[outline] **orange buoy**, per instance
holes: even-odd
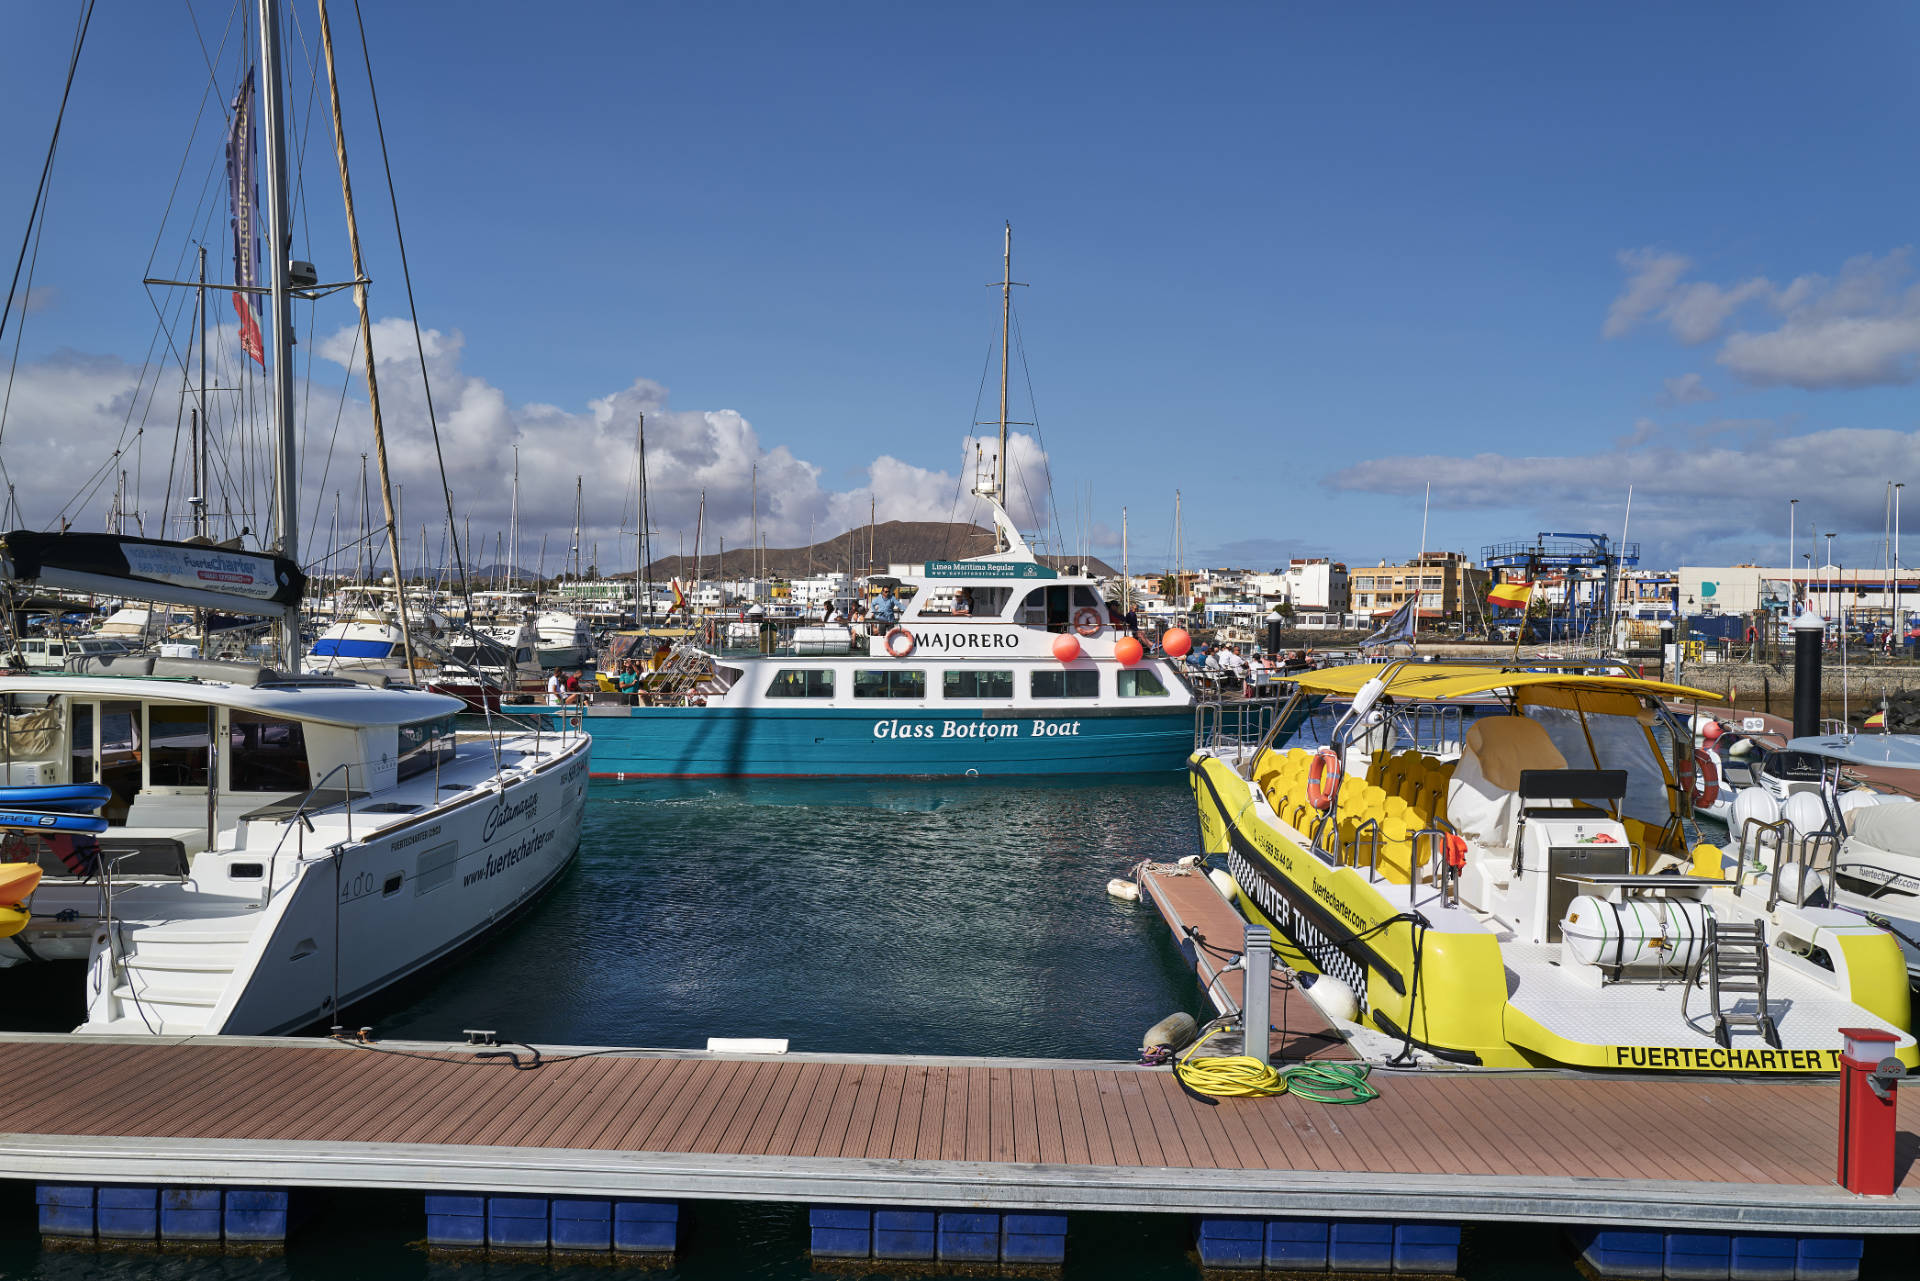
[[[1062,662],[1070,662],[1080,655],[1081,647],[1078,639],[1070,632],[1057,635],[1051,646],[1053,655]]]
[[[1176,627],[1167,631],[1162,638],[1162,647],[1169,656],[1176,658],[1184,657],[1192,648],[1192,638],[1185,629]]]
[[[1114,657],[1122,666],[1130,666],[1141,661],[1144,656],[1144,647],[1138,639],[1131,637],[1123,637],[1114,644]]]

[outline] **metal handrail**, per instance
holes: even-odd
[[[312,828],[307,816],[307,806],[317,792],[337,773],[347,771],[347,798],[349,806],[351,798],[350,779],[350,763],[342,762],[331,769],[310,787],[293,814],[286,820],[280,837],[271,853],[265,892],[260,906],[265,907],[274,894],[278,855],[290,830],[298,831],[296,859],[304,863],[304,832]]]

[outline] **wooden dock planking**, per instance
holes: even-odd
[[[1215,1007],[1239,1011],[1244,998],[1245,972],[1221,969],[1243,950],[1246,920],[1219,892],[1201,869],[1170,871],[1151,866],[1142,870],[1139,879],[1149,901],[1157,908],[1184,954],[1191,950],[1197,978]],[[1358,1058],[1309,997],[1281,973],[1283,939],[1275,938],[1275,971],[1270,986],[1270,1057],[1274,1062],[1319,1059],[1352,1060]]]
[[[1590,1189],[1669,1187],[1668,1201],[1705,1217],[1746,1193],[1814,1204],[1832,1188],[1836,1084],[1492,1073],[1375,1071],[1383,1097],[1362,1107],[1334,1108],[1289,1097],[1204,1104],[1185,1094],[1166,1069],[1006,1060],[905,1061],[863,1056],[551,1055],[536,1069],[476,1059],[462,1047],[354,1046],[315,1041],[198,1038],[182,1042],[0,1037],[0,1062],[31,1102],[12,1111],[0,1150],[18,1154],[64,1136],[98,1136],[79,1145],[179,1140],[237,1161],[259,1146],[308,1152],[434,1151],[464,1171],[499,1162],[495,1179],[516,1187],[515,1171],[568,1154],[694,1156],[787,1169],[900,1169],[937,1181],[941,1169],[1005,1171],[988,1179],[1022,1180],[1047,1170],[1120,1187],[1155,1171],[1198,1187],[1238,1172],[1338,1181],[1353,1190],[1418,1175],[1434,1186],[1510,1184],[1518,1198],[1559,1182]],[[1903,1191],[1883,1206],[1910,1211],[1920,1227],[1920,1175],[1907,1155],[1899,1171]],[[1920,1098],[1900,1106],[1901,1151],[1920,1150]]]

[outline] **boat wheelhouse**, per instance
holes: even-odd
[[[314,1024],[470,942],[537,896],[567,864],[577,846],[584,799],[587,742],[580,735],[507,734],[497,742],[455,731],[459,700],[418,690],[378,689],[325,677],[287,678],[230,664],[140,657],[101,664],[102,672],[0,678],[0,769],[11,787],[103,784],[105,830],[95,838],[15,830],[6,833],[0,862],[38,864],[42,872],[24,929],[0,942],[0,963],[19,977],[42,962],[86,961],[87,1019],[79,1031],[141,1034],[290,1032]]]
[[[1332,976],[1354,992],[1354,1032],[1402,1041],[1410,1050],[1461,1064],[1745,1072],[1836,1072],[1843,1028],[1864,1026],[1894,1033],[1901,1060],[1915,1064],[1906,969],[1892,936],[1815,894],[1746,881],[1715,846],[1685,844],[1687,796],[1671,763],[1692,742],[1664,701],[1713,695],[1639,678],[1471,665],[1393,663],[1327,669],[1295,676],[1293,702],[1254,753],[1196,750],[1189,765],[1204,847],[1232,872],[1241,909],[1277,930],[1276,949],[1290,967]],[[1434,703],[1494,695],[1505,711],[1472,718],[1453,757],[1408,750],[1393,740],[1393,707],[1402,702]],[[1349,703],[1329,748],[1288,746],[1299,707],[1320,697]]]

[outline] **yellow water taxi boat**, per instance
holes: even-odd
[[[1664,701],[1715,695],[1631,675],[1473,664],[1396,662],[1326,669],[1294,677],[1291,700],[1255,750],[1198,749],[1188,761],[1205,849],[1232,872],[1243,912],[1275,929],[1277,956],[1297,970],[1319,972],[1351,992],[1351,1027],[1377,1041],[1391,1036],[1412,1052],[1464,1064],[1751,1073],[1837,1072],[1842,1027],[1883,1028],[1898,1035],[1897,1056],[1918,1065],[1903,956],[1895,940],[1856,913],[1834,908],[1817,875],[1742,880],[1716,846],[1688,838],[1691,802],[1674,761],[1693,744]],[[1403,747],[1407,709],[1452,703],[1468,708],[1457,740],[1439,753]],[[1312,708],[1344,708],[1327,743],[1289,742]]]

